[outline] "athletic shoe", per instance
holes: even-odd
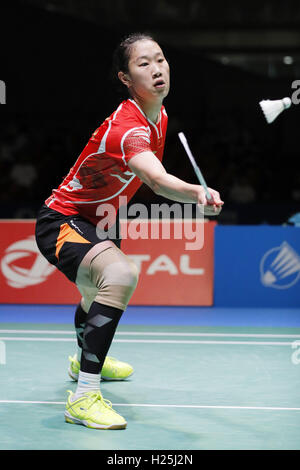
[[[101,373],[101,378],[104,380],[114,381],[122,380],[126,379],[133,374],[133,367],[129,364],[118,360],[112,357],[106,356],[103,367]],[[77,381],[80,368],[80,363],[77,359],[76,353],[73,357],[69,356],[70,365],[68,371],[69,376],[75,381]]]
[[[65,417],[65,421],[72,424],[80,424],[90,428],[99,429],[125,429],[127,425],[126,420],[120,415],[112,409],[112,404],[108,400],[104,400],[100,392],[88,392],[76,400],[70,401],[74,393],[68,389],[69,394],[64,415]]]

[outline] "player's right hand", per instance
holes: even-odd
[[[207,199],[205,191],[203,187],[199,185],[198,204],[200,212],[204,211],[204,215],[211,216],[217,215],[221,212],[224,201],[222,201],[219,192],[211,188],[208,188],[208,191],[211,196],[211,199]],[[203,206],[203,209],[201,209],[201,206]]]

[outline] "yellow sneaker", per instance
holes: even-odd
[[[131,376],[134,371],[132,366],[126,362],[122,362],[115,358],[108,356],[105,359],[101,373],[101,378],[104,380],[108,380],[113,381],[124,380]]]
[[[112,357],[106,356],[101,373],[101,378],[104,380],[117,381],[126,379],[132,375],[134,370],[132,366],[128,363],[122,362]],[[74,380],[77,381],[80,368],[80,363],[77,358],[76,354],[73,356],[69,356],[70,365],[68,371],[69,376]]]
[[[104,400],[100,392],[88,392],[77,400],[71,401],[71,399],[74,394],[68,389],[69,394],[64,415],[65,417],[65,421],[72,424],[80,424],[90,428],[99,429],[125,429],[127,425],[126,420],[120,415],[112,409],[112,404],[108,400]]]

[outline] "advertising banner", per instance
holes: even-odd
[[[214,239],[214,232],[215,222],[194,221],[188,231],[185,225],[186,221],[169,221],[170,231],[163,232],[163,222],[138,221],[140,222],[130,222],[130,226],[123,226],[122,237],[122,250],[133,259],[139,269],[140,275],[138,284],[129,305],[188,305],[211,306],[213,301]],[[1,233],[0,246],[0,303],[18,304],[75,304],[80,300],[80,295],[76,287],[41,255],[36,244],[34,236],[35,220],[2,220],[0,224]]]
[[[214,306],[257,307],[283,307],[300,308],[300,228],[289,226],[216,226],[215,231],[215,277],[214,284],[215,288],[214,301]]]

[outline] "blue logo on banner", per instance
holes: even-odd
[[[264,286],[279,289],[288,289],[297,283],[300,278],[300,257],[296,251],[285,241],[279,246],[271,249],[265,253],[261,260],[260,267],[261,281]]]

